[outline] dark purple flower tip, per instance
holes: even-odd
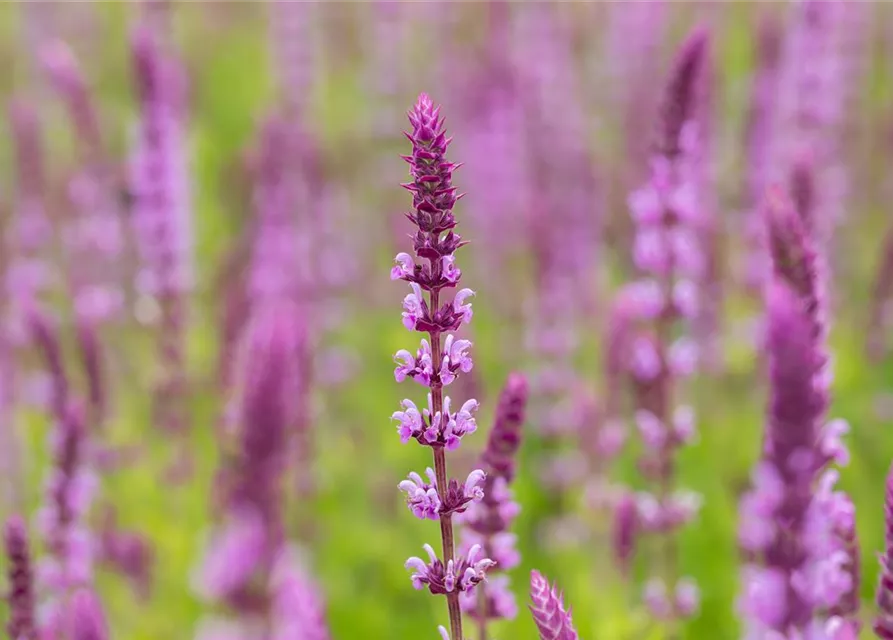
[[[612,538],[614,554],[619,566],[624,574],[628,572],[635,549],[639,527],[638,509],[634,495],[627,493],[621,497],[614,510],[613,534]]]
[[[36,306],[29,305],[26,311],[26,316],[30,337],[36,348],[40,351],[50,375],[52,385],[51,410],[58,421],[63,421],[66,417],[69,392],[69,383],[64,366],[63,358],[57,330],[46,315],[41,312]]]
[[[94,422],[94,427],[100,426],[104,420],[107,407],[106,403],[105,382],[103,376],[103,362],[101,349],[95,327],[90,319],[77,319],[76,327],[80,353],[86,376],[89,400],[93,413],[91,417]]]
[[[72,596],[69,604],[71,640],[108,640],[109,634],[102,606],[96,594],[87,589],[80,589]]]
[[[133,31],[131,43],[135,78],[138,95],[141,101],[145,102],[150,100],[158,94],[161,74],[158,45],[150,29],[144,26],[139,26]]]
[[[554,587],[549,584],[547,579],[534,569],[531,573],[530,594],[532,603],[529,607],[539,632],[540,640],[577,640],[578,636],[573,627],[570,610],[565,610],[562,596]]]
[[[453,172],[459,165],[446,160],[445,155],[451,139],[446,136],[439,110],[426,94],[421,94],[415,106],[408,114],[413,131],[404,133],[413,145],[412,154],[406,158],[414,181],[401,185],[412,193],[414,212],[407,214],[410,219],[422,232],[436,236],[455,227],[456,223],[451,210],[458,199],[455,188],[451,182]]]
[[[659,153],[671,158],[677,156],[681,151],[681,134],[684,124],[694,117],[704,70],[708,63],[709,47],[709,33],[706,27],[701,26],[694,29],[685,40],[676,57],[664,94],[661,112],[660,126],[657,145]]]
[[[772,387],[765,447],[767,457],[777,469],[786,483],[808,482],[809,474],[815,473],[827,461],[814,450],[819,437],[819,421],[827,406],[827,393],[816,385],[816,377],[825,363],[825,356],[818,347],[809,310],[801,297],[784,280],[776,278],[769,284],[767,293],[768,321],[767,347],[770,358],[770,379]],[[801,455],[800,463],[795,465],[792,460]],[[803,452],[813,452],[806,459]]]
[[[814,232],[815,226],[814,214],[815,204],[815,182],[814,161],[811,153],[802,153],[795,158],[791,167],[789,179],[789,188],[793,204],[807,232]]]
[[[528,394],[528,385],[525,375],[511,372],[500,395],[495,418],[482,459],[486,470],[494,477],[504,477],[508,482],[513,479],[515,471],[515,456],[520,446]]]
[[[6,627],[9,637],[18,640],[34,640],[36,636],[34,617],[33,577],[27,531],[23,519],[18,516],[13,516],[7,521],[5,531],[5,548],[8,565],[8,588],[9,620]]]
[[[246,328],[241,356],[243,369],[240,424],[242,441],[242,453],[246,476],[243,480],[247,494],[259,496],[263,483],[258,479],[276,475],[283,461],[286,430],[294,416],[298,400],[294,393],[302,373],[297,366],[304,348],[306,333],[305,319],[299,307],[289,301],[280,301],[258,309]]]
[[[780,188],[775,187],[770,189],[764,203],[764,215],[768,230],[768,243],[775,273],[786,281],[803,297],[814,297],[817,289],[817,257],[810,238],[801,217],[791,201]]]

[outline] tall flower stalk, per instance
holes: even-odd
[[[48,552],[37,566],[39,581],[46,596],[43,604],[45,617],[42,626],[47,633],[58,633],[64,626],[67,614],[67,600],[74,590],[92,585],[95,541],[84,520],[91,503],[96,484],[95,476],[86,464],[89,453],[85,421],[85,412],[81,404],[72,400],[66,403],[64,414],[55,417],[56,423],[52,436],[53,464],[47,484],[48,490],[43,508],[40,513],[40,528],[45,538]]]
[[[220,475],[225,519],[209,546],[198,576],[197,589],[203,597],[227,604],[236,616],[224,621],[212,620],[203,625],[198,637],[211,639],[219,626],[238,633],[265,638],[289,637],[283,629],[294,628],[295,621],[282,612],[282,598],[288,599],[295,570],[286,542],[283,518],[283,479],[287,464],[287,444],[289,422],[294,413],[294,404],[304,400],[293,392],[298,374],[294,356],[299,336],[295,331],[298,309],[290,300],[279,300],[256,310],[246,330],[241,353],[241,373],[235,453]],[[302,615],[302,611],[294,610],[294,616]]]
[[[514,480],[517,453],[521,440],[528,390],[527,382],[523,375],[515,373],[510,375],[501,393],[493,426],[480,462],[487,475],[483,485],[484,497],[482,501],[471,505],[461,517],[462,528],[462,549],[467,550],[476,544],[480,544],[486,556],[494,559],[501,571],[507,571],[519,565],[520,555],[516,547],[516,535],[509,530],[512,522],[520,511],[520,506],[514,501],[509,485]],[[517,616],[517,605],[509,586],[508,576],[501,575],[494,578],[490,576],[476,591],[463,593],[460,602],[464,612],[477,622],[478,640],[486,640],[488,623],[492,620],[513,619]]]
[[[144,26],[135,32],[132,47],[133,60],[141,111],[131,175],[131,189],[134,199],[133,217],[142,263],[137,283],[142,293],[157,302],[161,314],[158,334],[161,370],[156,399],[162,426],[173,431],[182,430],[185,420],[182,404],[185,381],[186,296],[190,285],[191,227],[188,190],[185,169],[186,155],[182,118],[183,80],[180,68],[161,51],[157,35]]]
[[[99,114],[91,90],[71,49],[60,41],[50,41],[41,50],[42,61],[53,87],[67,107],[76,134],[79,166],[67,183],[67,200],[74,214],[62,232],[68,268],[67,275],[77,317],[104,323],[120,313],[123,304],[122,283],[113,278],[120,270],[112,267],[122,254],[123,237],[114,190],[114,175],[108,162]]]
[[[16,324],[21,326],[24,321],[23,312],[23,302],[46,292],[52,275],[50,266],[43,255],[52,236],[52,228],[46,214],[45,195],[47,184],[42,132],[36,107],[30,102],[19,100],[12,103],[9,108],[9,122],[15,148],[16,180],[13,221],[9,233],[9,246],[15,250],[8,266],[6,289],[14,307],[11,311]]]
[[[771,390],[762,457],[753,474],[753,490],[742,499],[739,542],[750,561],[743,571],[744,589],[740,603],[747,629],[757,637],[768,637],[773,632],[784,637],[846,637],[833,634],[842,628],[857,629],[856,611],[852,603],[856,582],[853,549],[855,536],[853,504],[845,494],[834,490],[839,473],[831,464],[846,465],[850,456],[839,438],[849,427],[840,420],[823,424],[829,403],[830,359],[827,350],[822,266],[798,211],[780,192],[772,191],[765,208],[773,270],[765,290],[768,315],[766,342]]]
[[[428,562],[417,557],[408,558],[406,567],[413,570],[412,581],[417,590],[427,586],[433,595],[446,595],[452,640],[462,640],[463,634],[459,596],[484,580],[487,569],[494,565],[494,561],[483,556],[481,545],[475,544],[461,557],[456,556],[453,515],[464,512],[471,502],[483,500],[484,472],[478,469],[471,472],[464,484],[447,476],[446,450],[457,450],[463,437],[477,429],[474,414],[478,406],[477,400],[470,399],[454,412],[451,399],[444,395],[444,387],[474,366],[467,350],[472,346],[468,340],[457,340],[452,333],[472,319],[472,306],[466,301],[475,293],[469,289],[460,289],[450,302],[442,299],[446,289],[457,288],[462,273],[455,264],[454,252],[465,243],[453,230],[457,225],[452,210],[458,198],[451,176],[458,165],[448,161],[445,156],[450,140],[446,135],[440,111],[426,94],[421,94],[408,115],[413,131],[405,134],[412,144],[412,154],[406,157],[413,181],[403,185],[413,195],[413,211],[405,215],[418,229],[412,237],[415,259],[407,253],[398,253],[390,278],[409,282],[412,291],[403,300],[403,324],[407,329],[427,334],[415,355],[406,350],[397,351],[395,376],[398,382],[411,378],[429,389],[428,406],[420,411],[412,400],[403,400],[402,409],[391,416],[398,421],[398,432],[404,444],[413,440],[432,449],[434,466],[426,471],[427,480],[414,472],[399,486],[406,494],[409,507],[418,518],[439,520],[442,544],[442,560],[427,543]]]
[[[650,182],[630,196],[630,206],[636,225],[633,259],[645,278],[626,287],[620,294],[624,300],[617,309],[614,331],[623,333],[623,343],[612,357],[612,369],[624,372],[630,380],[636,423],[645,448],[638,465],[645,478],[654,483],[654,490],[618,502],[618,523],[624,523],[623,550],[631,548],[630,532],[657,534],[660,543],[655,575],[646,584],[644,600],[653,617],[671,624],[695,614],[698,604],[697,586],[689,579],[680,579],[675,532],[696,515],[701,496],[675,487],[676,455],[694,437],[694,411],[682,402],[685,390],[683,383],[696,370],[697,350],[689,336],[693,320],[698,317],[698,281],[705,269],[701,243],[702,213],[698,196],[699,176],[695,169],[699,139],[697,121],[699,92],[709,44],[707,31],[698,28],[689,36],[678,53],[663,101]],[[668,589],[675,589],[675,596],[668,595]]]

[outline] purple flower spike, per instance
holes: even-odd
[[[437,559],[432,548],[426,546],[432,561],[427,565],[419,558],[410,558],[406,566],[414,569],[413,582],[418,589],[428,583],[432,593],[446,595],[450,619],[450,632],[453,640],[462,640],[462,621],[459,595],[483,580],[486,570],[495,563],[487,558],[479,559],[480,545],[473,546],[464,557],[456,559],[452,516],[461,514],[484,498],[485,472],[473,470],[464,483],[448,477],[445,452],[457,449],[463,437],[477,430],[475,416],[479,402],[470,398],[454,413],[450,398],[444,395],[443,388],[472,370],[471,342],[451,334],[463,324],[472,321],[473,311],[468,299],[475,294],[471,289],[458,288],[463,273],[456,264],[455,251],[465,244],[454,230],[457,224],[452,209],[460,197],[452,183],[452,173],[459,166],[447,160],[445,155],[449,144],[440,110],[427,95],[421,93],[414,107],[408,114],[413,131],[404,133],[412,145],[412,154],[403,158],[409,164],[412,182],[401,185],[412,194],[413,211],[405,215],[418,228],[412,236],[414,256],[402,251],[396,255],[390,279],[409,283],[410,291],[403,299],[402,321],[407,330],[427,333],[415,355],[403,348],[395,354],[395,379],[399,382],[409,378],[430,388],[427,408],[420,410],[412,400],[404,399],[401,410],[392,413],[402,442],[413,440],[432,449],[435,464],[427,482],[415,473],[399,485],[406,494],[408,507],[420,519],[440,519],[444,561]],[[450,301],[443,298],[445,291],[457,288]]]
[[[9,590],[8,599],[10,615],[6,628],[10,638],[18,640],[36,640],[34,608],[33,577],[27,532],[23,520],[18,517],[12,517],[6,522],[5,539],[5,548],[8,565],[8,580]]]
[[[15,148],[16,180],[14,215],[10,222],[10,262],[7,267],[6,278],[6,289],[13,300],[13,312],[20,315],[24,310],[17,305],[25,305],[37,295],[44,294],[55,276],[51,267],[42,254],[52,235],[52,228],[45,209],[46,174],[41,125],[35,105],[17,100],[11,104],[9,110],[9,122]]]
[[[546,578],[534,569],[531,573],[530,596],[533,603],[529,606],[538,629],[540,640],[577,640],[578,636],[573,627],[570,610],[565,610],[562,596],[554,587],[550,586]]]
[[[885,522],[885,552],[879,556],[881,567],[879,582],[876,592],[876,602],[878,609],[878,614],[873,624],[873,630],[878,637],[887,640],[893,640],[893,465],[887,477],[884,506]]]
[[[516,547],[516,535],[509,532],[512,522],[521,510],[514,500],[509,485],[515,474],[515,457],[520,445],[528,393],[527,379],[519,373],[511,373],[501,394],[494,423],[480,464],[488,471],[482,490],[482,500],[470,506],[462,518],[462,549],[469,549],[476,545],[481,545],[486,556],[493,559],[502,571],[510,570],[520,564],[520,555]],[[502,618],[513,619],[518,611],[514,596],[509,589],[507,575],[496,575],[478,588],[483,591],[464,594],[460,601],[464,612],[477,621],[479,628],[486,628],[488,621]]]
[[[268,535],[277,538],[280,534],[281,475],[284,470],[288,428],[296,410],[293,391],[297,375],[294,354],[300,350],[302,317],[298,308],[287,300],[257,310],[246,330],[242,346],[243,386],[238,402],[239,428],[241,448],[230,493],[230,505],[236,509],[244,507],[255,510],[260,514]]]
[[[109,633],[101,603],[95,593],[86,589],[80,589],[72,596],[69,604],[71,631],[70,640],[108,640]]]
[[[509,482],[513,480],[515,472],[515,457],[521,442],[521,432],[525,417],[525,410],[528,398],[528,386],[526,378],[521,373],[511,373],[508,378],[499,399],[495,418],[482,459],[486,469],[494,476],[502,477]]]
[[[295,304],[288,300],[278,300],[256,309],[245,331],[241,353],[241,388],[236,404],[238,450],[224,458],[221,474],[222,486],[221,506],[226,510],[224,524],[215,534],[199,569],[195,586],[200,595],[227,604],[242,617],[238,623],[247,624],[259,614],[273,617],[276,597],[272,584],[277,564],[286,548],[282,512],[283,478],[288,458],[289,427],[302,399],[294,391],[297,375],[295,354],[304,338],[301,328],[303,318]]]
[[[188,155],[185,144],[183,109],[184,78],[175,61],[163,52],[156,34],[143,26],[133,33],[132,52],[137,91],[141,110],[134,155],[131,164],[130,187],[133,198],[133,220],[141,262],[138,283],[141,292],[155,300],[160,310],[160,325],[157,338],[162,374],[156,390],[156,400],[162,426],[175,432],[185,427],[183,408],[186,313],[186,295],[191,285],[191,228],[188,184],[182,177],[187,174]]]
[[[672,159],[683,151],[681,143],[683,126],[693,117],[697,104],[699,85],[709,46],[709,35],[706,29],[700,28],[690,34],[678,53],[674,66],[674,73],[665,91],[660,120],[661,126],[657,141],[657,149],[659,153]]]
[[[840,616],[827,616],[826,611],[839,611],[846,616],[854,612],[848,602],[854,589],[851,551],[847,551],[853,536],[854,509],[847,495],[833,490],[838,472],[827,467],[835,456],[840,460],[839,441],[828,447],[828,434],[839,432],[839,428],[823,428],[821,423],[828,406],[824,345],[815,329],[816,310],[807,303],[814,295],[805,295],[777,275],[767,290],[768,320],[767,344],[772,390],[762,461],[755,475],[753,491],[742,501],[742,545],[764,562],[745,568],[743,597],[740,604],[748,630],[755,634],[804,634],[812,628],[821,628],[837,619],[848,629],[857,621]],[[773,589],[784,597],[772,598]]]
[[[124,240],[121,227],[120,205],[116,198],[117,180],[105,149],[96,102],[82,71],[70,48],[60,40],[43,42],[39,53],[51,85],[67,107],[82,164],[66,183],[66,205],[73,214],[62,227],[67,260],[65,276],[74,299],[76,317],[88,317],[95,320],[107,320],[120,311],[123,302],[122,283],[114,278],[120,273],[119,260]]]
[[[48,74],[54,88],[66,102],[77,132],[88,145],[92,153],[97,153],[101,146],[101,130],[91,95],[77,60],[69,47],[62,41],[57,40],[46,43],[40,53],[44,68]]]
[[[667,542],[658,548],[663,561],[647,563],[660,571],[651,583],[674,587],[680,579],[676,569],[676,530],[693,518],[701,504],[699,496],[675,488],[678,451],[693,440],[696,429],[693,414],[685,404],[689,390],[687,379],[710,359],[712,335],[710,313],[704,314],[705,292],[715,289],[710,272],[713,223],[711,218],[712,182],[705,164],[709,145],[708,82],[712,68],[709,31],[699,28],[690,33],[679,50],[664,91],[648,182],[629,197],[628,203],[635,227],[633,257],[643,276],[641,280],[623,288],[612,308],[607,356],[606,425],[615,425],[632,417],[644,447],[638,461],[639,471],[654,485],[653,494],[646,492],[634,497],[630,491],[613,491],[606,503],[614,509],[614,556],[625,573],[642,534],[660,534]],[[649,610],[660,622],[672,623],[693,614],[695,606],[675,606],[670,596],[650,602]],[[623,407],[623,382],[631,385],[630,407]]]

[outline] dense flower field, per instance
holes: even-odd
[[[359,638],[470,640],[659,640],[663,639],[834,640],[893,636],[893,347],[893,233],[887,165],[893,149],[893,11],[883,3],[809,0],[771,3],[669,2],[287,2],[137,0],[129,3],[17,2],[0,6],[6,153],[0,154],[0,460],[5,630],[11,640],[345,640]]]

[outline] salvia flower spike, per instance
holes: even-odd
[[[617,300],[611,335],[618,340],[611,351],[609,383],[616,387],[617,372],[621,372],[631,380],[635,422],[645,447],[638,467],[653,483],[655,491],[622,498],[615,506],[615,547],[622,570],[628,565],[638,534],[657,534],[663,538],[659,573],[645,587],[644,601],[653,618],[672,624],[697,612],[697,589],[690,580],[678,578],[675,531],[695,517],[701,503],[698,494],[675,489],[676,453],[693,439],[695,430],[693,410],[682,402],[686,387],[685,380],[693,374],[702,354],[689,335],[699,315],[701,294],[696,283],[702,282],[707,264],[702,239],[705,222],[697,166],[702,140],[698,119],[705,72],[709,59],[709,32],[699,27],[685,40],[677,56],[664,94],[649,182],[630,196],[629,204],[635,224],[634,262],[645,277],[624,287]],[[609,399],[609,416],[615,412],[616,398]]]
[[[838,472],[831,464],[846,465],[849,455],[840,438],[849,429],[843,421],[824,422],[830,399],[830,366],[825,341],[827,331],[824,313],[820,260],[796,210],[782,199],[780,192],[772,192],[769,204],[769,245],[773,263],[772,276],[766,286],[767,322],[766,349],[768,354],[771,391],[762,458],[753,474],[753,489],[742,499],[739,544],[754,561],[744,567],[741,607],[747,629],[756,635],[828,633],[834,628],[855,633],[857,622],[852,601],[856,578],[854,560],[854,507],[846,494],[835,490]]]
[[[530,590],[531,603],[529,607],[539,632],[540,640],[578,640],[578,636],[573,626],[570,610],[565,608],[562,596],[555,587],[550,585],[547,579],[534,569],[531,573]]]
[[[486,556],[493,559],[503,572],[519,565],[520,555],[516,547],[516,536],[509,531],[512,522],[520,511],[519,505],[513,500],[509,485],[515,475],[515,458],[520,445],[528,394],[527,378],[515,372],[509,376],[500,397],[495,418],[481,462],[487,474],[483,486],[483,501],[472,504],[462,516],[462,551],[480,544]],[[460,602],[464,613],[476,621],[480,639],[486,638],[489,620],[514,619],[517,614],[517,605],[510,589],[507,574],[490,578],[474,592],[463,593]]]
[[[464,512],[469,504],[483,500],[484,471],[474,469],[463,483],[447,477],[445,451],[458,448],[464,436],[476,430],[475,412],[479,404],[473,398],[456,407],[442,389],[474,366],[469,353],[471,342],[455,338],[453,333],[472,318],[472,290],[458,287],[462,273],[455,263],[455,251],[465,244],[457,233],[453,207],[460,196],[452,182],[453,171],[460,166],[445,159],[450,140],[447,136],[439,109],[426,94],[421,94],[408,116],[413,131],[404,133],[412,145],[412,153],[404,158],[410,166],[411,182],[401,185],[412,194],[413,210],[406,217],[418,228],[411,237],[415,256],[402,252],[396,256],[390,279],[408,281],[411,292],[404,297],[402,320],[407,329],[427,334],[415,354],[407,350],[397,351],[395,377],[398,382],[410,378],[429,388],[426,408],[420,409],[412,400],[406,399],[392,417],[398,424],[398,432],[403,443],[413,440],[433,450],[434,467],[426,472],[427,480],[415,472],[399,485],[407,497],[408,508],[420,519],[440,519],[443,559],[439,558],[430,545],[425,545],[428,561],[412,556],[405,565],[413,570],[412,583],[419,589],[426,587],[434,594],[443,594],[447,599],[452,640],[462,640],[462,617],[458,595],[470,591],[485,578],[486,572],[495,562],[484,555],[482,545],[474,545],[464,554],[456,556],[453,531],[453,514]],[[442,299],[448,289],[458,289],[450,301]]]
[[[157,34],[144,26],[133,33],[132,57],[141,112],[131,169],[130,186],[133,197],[133,224],[142,261],[137,281],[142,294],[149,296],[157,302],[160,313],[158,340],[161,370],[156,399],[161,425],[173,431],[183,429],[185,420],[182,409],[184,389],[184,341],[187,310],[186,299],[192,277],[190,259],[191,226],[188,182],[183,178],[188,160],[181,111],[183,84],[179,66],[162,51]]]

